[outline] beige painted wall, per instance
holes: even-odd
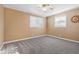
[[[31,14],[26,13],[19,11],[7,8],[4,9],[5,13],[5,41],[10,41],[19,39],[23,38],[27,38],[28,37],[41,35],[46,33],[46,25],[45,18],[42,20],[44,21],[43,25],[40,29],[38,28],[30,28],[29,25],[29,18]]]
[[[2,44],[4,39],[4,10],[1,4],[0,7],[0,48]]]
[[[77,40],[79,40],[79,22],[77,23],[72,23],[71,21],[71,17],[75,15],[79,15],[79,9],[76,9],[72,10],[58,14],[48,17],[47,21],[48,19],[48,30],[47,30],[49,35],[53,35],[59,37],[70,39]],[[66,15],[67,17],[67,26],[64,28],[56,28],[54,25],[54,19],[55,21],[54,17],[57,16],[61,16],[62,15]]]
[[[65,12],[51,16],[46,18],[47,19],[44,18],[43,20],[44,22],[42,27],[40,28],[30,28],[29,25],[29,16],[33,14],[30,14],[19,11],[7,8],[4,8],[5,16],[5,41],[10,41],[19,39],[24,38],[32,37],[33,36],[37,36],[41,35],[46,34],[52,35],[65,38],[76,40],[79,40],[79,23],[72,23],[71,21],[71,17],[75,15],[79,15],[79,9],[76,9]],[[55,28],[54,25],[54,17],[57,16],[61,16],[62,15],[66,15],[67,17],[67,27],[63,28]],[[36,16],[35,14],[34,16]]]

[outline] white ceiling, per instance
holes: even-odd
[[[36,5],[38,4],[6,4],[3,6],[10,8],[22,11],[35,14],[41,16],[45,17],[48,16],[49,16],[62,12],[73,9],[79,7],[79,4],[53,4],[53,8],[55,8],[51,11],[49,11],[45,12]]]

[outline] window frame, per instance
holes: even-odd
[[[56,28],[65,28],[67,26],[67,16],[66,15],[62,15],[62,16],[55,16],[55,18],[54,18],[54,27],[56,27]],[[56,21],[60,21],[61,22],[61,21],[64,22],[64,24],[62,23],[62,24],[57,24],[57,22]],[[57,20],[59,18],[59,20]],[[61,18],[62,20],[60,20]],[[56,18],[57,18],[57,19]],[[63,25],[62,25],[63,24]]]
[[[37,17],[37,16],[30,16],[29,26],[30,26],[30,28],[41,28],[43,24],[43,18],[42,17]],[[34,20],[36,21],[34,22],[35,24],[32,24],[32,23]],[[31,23],[31,20],[33,20]],[[33,19],[31,19],[32,17]],[[40,21],[37,21],[40,20]],[[34,18],[36,18],[34,19]],[[42,21],[41,20],[42,20]],[[38,22],[38,23],[37,23]],[[41,23],[42,22],[42,23]],[[36,24],[36,25],[35,25]]]

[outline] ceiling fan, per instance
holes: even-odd
[[[38,6],[44,11],[48,11],[53,10],[53,5],[51,4],[39,4]]]

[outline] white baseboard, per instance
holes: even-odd
[[[41,35],[32,37],[20,39],[15,40],[11,41],[3,42],[3,44],[1,48],[2,48],[4,44],[15,42],[25,40],[29,39],[36,38],[44,36],[48,36],[57,38],[69,41],[79,43],[79,41],[74,40],[65,38],[55,36],[51,35],[46,35],[48,34],[44,35]]]
[[[79,41],[74,40],[65,38],[55,36],[51,35],[46,35],[48,36],[57,38],[69,41],[77,43],[79,43]]]
[[[9,41],[2,43],[5,44],[15,42],[25,40],[29,39],[36,38],[44,36],[47,36],[45,35],[38,35],[40,36],[35,36],[26,38],[14,40],[13,41]]]
[[[3,48],[4,44],[3,42],[0,48],[0,50]]]

